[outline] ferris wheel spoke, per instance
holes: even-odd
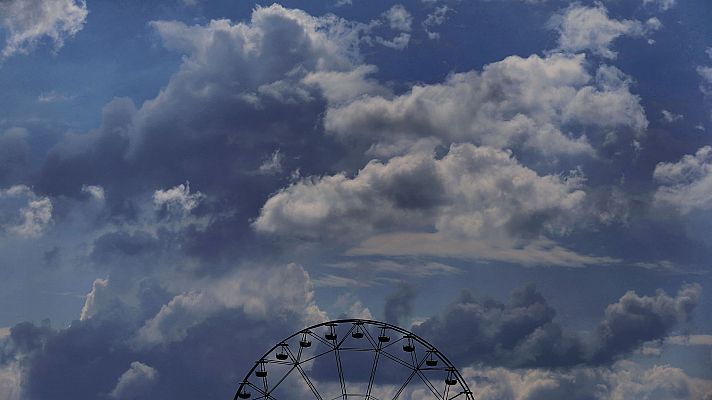
[[[379,352],[393,361],[407,368],[411,369],[415,368],[413,366],[394,355],[386,351],[381,349]]]
[[[357,325],[353,324],[348,331],[341,339],[337,344],[336,338],[333,341],[333,349],[335,354],[337,367],[342,396],[343,400],[347,400],[347,394],[345,380],[341,361],[340,352],[340,348],[346,340],[351,334]]]
[[[266,376],[262,378],[264,390],[265,395],[269,397],[269,392],[268,387],[267,378]]]
[[[320,336],[316,335],[312,332],[308,332],[308,335],[312,337],[329,347],[333,346],[332,345],[332,343],[331,343],[325,339],[321,338]]]
[[[292,363],[279,360],[264,359],[264,364],[269,364],[286,365],[292,365]]]
[[[437,399],[441,400],[442,398],[440,394],[434,384],[423,374],[422,370],[418,370],[417,373],[419,377]]]
[[[334,345],[335,349],[340,349],[345,340],[349,337],[355,328],[355,325],[352,325],[350,329],[348,331],[338,343],[339,344]]]
[[[317,358],[334,351],[334,349],[330,349],[328,350],[323,352],[308,358],[301,361],[299,362],[302,363],[306,363]]]
[[[297,365],[296,364],[292,364],[292,366],[276,384],[271,388],[270,393],[277,389],[278,386],[293,372]]]
[[[466,392],[462,391],[461,392],[454,396],[449,398],[449,399],[446,400],[452,400],[464,394],[466,394]]]
[[[449,391],[450,387],[451,386],[446,383],[445,382],[445,386],[442,398],[446,400],[448,399]]]
[[[343,371],[340,354],[339,348],[335,346],[334,351],[335,354],[338,373],[341,389],[343,400],[347,400],[346,388]]]
[[[294,361],[294,366],[298,371],[312,392],[318,400],[324,400],[320,394],[313,383],[311,381],[308,376],[302,368],[301,363],[298,359],[294,357],[293,353],[287,348],[286,350],[290,357]],[[301,352],[301,347],[300,350]]]
[[[425,358],[422,360],[420,364],[416,364],[415,361],[415,356],[412,351],[411,356],[414,362],[413,369],[408,377],[405,381],[401,386],[392,399],[393,400],[397,400],[400,395],[402,392],[410,382],[415,375],[416,375],[419,370],[420,367],[425,360]]]
[[[413,370],[408,377],[400,387],[392,399],[393,400],[397,400],[400,395],[405,388],[416,374],[417,370]]]
[[[268,400],[277,400],[275,397],[270,394],[263,394],[263,395],[256,397],[253,399],[251,400],[259,400],[263,399]]]
[[[382,350],[384,350],[396,344],[397,344],[403,340],[402,336],[401,338],[398,339],[382,347]]]
[[[440,395],[436,387],[430,380],[423,372],[423,370],[434,370],[434,368],[422,368],[422,364],[427,360],[427,355],[428,353],[427,350],[425,355],[418,365],[419,365],[416,371],[417,375],[426,386],[433,394],[437,399],[441,400],[445,400]],[[414,350],[413,355],[414,364],[417,359],[417,357]]]
[[[263,389],[254,384],[250,383],[252,382],[247,381],[246,384],[261,394],[262,394],[262,397],[269,395],[267,393],[263,391]]]
[[[425,358],[420,362],[418,362],[417,351],[417,349],[413,349],[413,350],[414,351],[410,352],[411,356],[411,360],[413,364],[414,368],[415,366],[418,371],[426,359]]]
[[[366,393],[365,400],[370,400],[370,394],[372,390],[374,380],[380,356],[381,351],[380,350],[380,342],[376,343],[376,347],[373,361]],[[371,335],[367,333],[368,337]]]
[[[366,338],[371,345],[372,347],[371,351],[378,351],[380,348],[380,342],[376,342],[373,337],[370,333],[368,329],[363,329]]]

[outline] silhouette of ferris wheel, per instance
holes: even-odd
[[[314,325],[293,334],[275,345],[256,361],[239,386],[233,400],[247,399],[256,400],[315,399],[319,400],[382,399],[428,399],[445,400],[460,399],[475,400],[461,374],[445,356],[431,344],[411,332],[397,326],[378,321],[358,319],[341,319]]]

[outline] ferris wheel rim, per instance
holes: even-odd
[[[239,395],[250,377],[261,363],[265,363],[269,355],[275,350],[280,347],[285,346],[288,341],[298,336],[309,332],[314,329],[326,326],[334,327],[343,324],[350,323],[354,325],[373,325],[378,327],[392,330],[402,334],[419,343],[438,356],[447,366],[447,370],[457,378],[458,382],[467,396],[472,396],[472,392],[460,372],[447,357],[447,356],[426,340],[414,333],[402,327],[381,321],[368,319],[350,318],[329,320],[306,327],[279,341],[261,356],[254,364],[239,384],[238,388],[232,400],[239,400]],[[347,394],[349,396],[365,397],[367,395]],[[367,397],[378,400],[374,396],[368,395]]]

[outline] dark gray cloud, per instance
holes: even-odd
[[[397,325],[399,325],[407,320],[412,314],[414,305],[414,301],[417,295],[417,291],[415,287],[404,283],[397,286],[395,290],[386,297],[384,307],[384,315],[385,321]]]
[[[166,290],[147,281],[133,301],[125,302],[126,295],[116,296],[107,280],[97,281],[87,299],[81,320],[75,321],[67,328],[56,330],[47,325],[19,324],[12,328],[8,337],[0,340],[0,372],[16,368],[21,372],[18,387],[24,399],[41,399],[59,393],[66,398],[120,398],[131,393],[132,398],[183,399],[205,396],[217,398],[231,396],[241,376],[263,352],[285,336],[324,316],[313,301],[308,276],[296,265],[267,272],[242,272],[228,281],[214,282],[209,289],[166,296]],[[609,307],[591,341],[565,331],[555,319],[556,312],[532,284],[514,291],[507,303],[486,299],[476,299],[466,291],[441,314],[415,326],[414,331],[434,344],[461,368],[475,388],[487,399],[497,393],[528,393],[506,398],[573,398],[609,399],[621,389],[635,393],[674,393],[679,399],[689,399],[706,390],[702,382],[692,380],[680,370],[668,366],[646,371],[632,363],[617,360],[647,341],[661,339],[689,319],[698,301],[700,288],[695,285],[684,286],[674,297],[660,291],[653,296],[639,296],[631,291]],[[413,290],[400,288],[390,312],[405,314]],[[315,363],[311,372],[324,385],[335,378],[329,371],[329,363]],[[396,371],[386,370],[379,378],[384,382],[399,381]],[[512,371],[502,368],[463,368],[469,365],[480,365],[538,369]],[[675,386],[661,385],[659,379],[675,381]],[[554,386],[535,384],[547,380],[558,383]]]
[[[654,296],[640,296],[632,291],[627,292],[618,302],[607,307],[604,318],[601,322],[596,332],[595,346],[592,357],[593,362],[608,362],[637,348],[644,342],[663,338],[679,325],[690,320],[694,310],[700,302],[701,287],[696,284],[683,286],[674,298],[659,290]]]
[[[295,170],[307,174],[321,173],[340,161],[343,148],[324,135],[319,119],[326,107],[326,97],[349,98],[364,92],[384,90],[365,76],[376,70],[361,64],[358,47],[362,30],[359,25],[333,16],[314,17],[300,10],[290,10],[276,5],[256,8],[247,22],[216,20],[204,25],[189,26],[177,21],[154,21],[150,25],[167,49],[186,55],[180,67],[157,96],[137,106],[129,98],[115,98],[104,107],[100,127],[85,133],[68,133],[48,154],[34,182],[38,192],[54,197],[87,197],[86,187],[101,188],[108,216],[101,216],[113,223],[141,220],[147,194],[159,190],[177,190],[179,184],[190,182],[193,195],[202,192],[208,199],[192,212],[208,221],[199,229],[190,226],[180,233],[180,251],[191,257],[205,259],[204,271],[221,271],[222,261],[245,257],[257,249],[249,223],[269,195],[289,182]],[[136,247],[139,233],[130,233],[131,238],[113,236],[113,247],[131,252],[128,240]],[[96,242],[94,259],[109,251],[108,236]],[[273,166],[266,175],[264,161],[275,154],[279,154],[279,169]],[[161,203],[159,215],[164,217],[169,203]]]
[[[156,249],[159,244],[159,240],[146,232],[140,231],[129,233],[120,231],[108,233],[101,236],[94,241],[91,257],[98,263],[106,262],[112,259],[124,259],[147,254]]]
[[[108,280],[97,280],[87,299],[81,318],[66,328],[56,329],[47,324],[38,326],[31,323],[22,323],[11,328],[9,336],[0,340],[0,373],[13,364],[21,371],[21,380],[17,383],[23,399],[68,398],[117,398],[148,399],[231,398],[243,376],[264,351],[288,334],[323,317],[313,302],[308,275],[299,266],[287,266],[268,273],[262,271],[246,272],[229,280],[214,284],[208,289],[180,294],[166,300],[166,289],[147,281],[134,297],[115,292]],[[254,287],[257,279],[260,283],[259,288]],[[286,283],[290,283],[290,289],[285,291]]]
[[[482,363],[490,365],[504,365],[512,367],[555,366],[576,364],[583,361],[584,348],[577,338],[566,336],[561,327],[554,319],[556,312],[536,289],[532,284],[513,292],[508,303],[503,303],[490,299],[476,300],[470,292],[463,292],[441,315],[430,318],[421,324],[414,327],[414,332],[427,338],[458,364]]]
[[[556,312],[532,284],[513,292],[508,304],[489,299],[476,300],[469,292],[465,292],[440,315],[432,317],[414,328],[415,332],[424,337],[428,337],[447,354],[458,362],[510,367],[567,367],[580,364],[597,365],[610,363],[628,354],[647,341],[662,339],[679,326],[691,319],[691,313],[699,302],[700,286],[696,285],[683,286],[674,298],[659,290],[654,296],[639,296],[632,291],[627,293],[617,302],[608,306],[605,316],[592,336],[587,338],[565,330],[555,318]]]
[[[190,26],[174,21],[155,21],[151,23],[166,47],[186,55],[185,61],[158,95],[137,108],[129,99],[115,99],[104,108],[102,127],[87,134],[69,136],[51,152],[43,168],[39,183],[45,192],[60,194],[74,193],[85,183],[102,185],[110,191],[128,193],[147,189],[145,184],[171,185],[188,180],[214,194],[229,193],[236,182],[264,180],[245,173],[258,170],[265,156],[281,148],[288,174],[295,167],[293,157],[300,156],[300,164],[318,163],[322,139],[315,121],[324,108],[323,99],[313,83],[301,83],[309,73],[348,73],[356,67],[358,35],[347,22],[334,17],[313,17],[299,10],[289,10],[276,6],[255,9],[249,22],[235,23],[225,20],[215,20],[204,26]]]

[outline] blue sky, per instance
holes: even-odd
[[[588,2],[504,0],[323,1],[245,2],[198,0],[134,1],[0,0],[0,305],[0,399],[85,398],[228,398],[253,361],[274,343],[309,324],[345,316],[388,320],[410,329],[442,348],[472,382],[476,397],[484,399],[710,399],[712,391],[712,279],[710,275],[712,195],[712,7],[707,1],[639,0]]]

